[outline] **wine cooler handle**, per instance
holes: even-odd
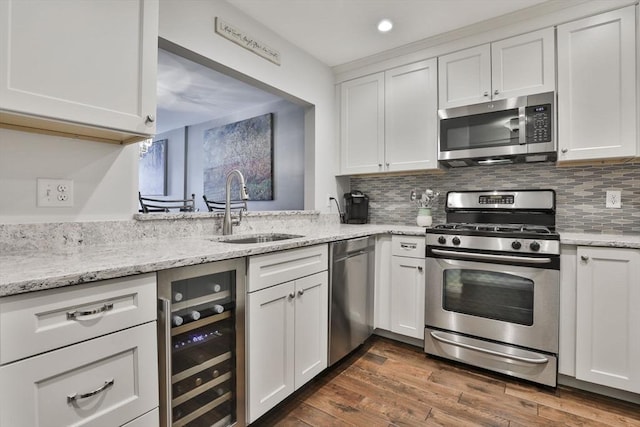
[[[172,398],[171,380],[172,376],[171,365],[172,356],[171,349],[171,301],[165,298],[159,298],[161,305],[161,316],[164,320],[164,326],[163,331],[165,344],[163,349],[159,349],[160,351],[164,351],[165,364],[164,368],[165,382],[165,394],[164,398],[166,411],[160,415],[165,417],[165,425],[170,426],[172,422],[171,406]]]

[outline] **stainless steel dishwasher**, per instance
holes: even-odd
[[[373,330],[373,309],[375,250],[375,237],[365,237],[334,242],[330,244],[330,298],[331,302],[329,316],[329,365],[333,365],[365,341],[371,334]]]

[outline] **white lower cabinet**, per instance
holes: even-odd
[[[156,276],[152,273],[63,288],[16,295],[0,298],[0,426],[56,427],[61,426],[157,426],[159,421],[157,412],[159,396],[158,392]]]
[[[253,422],[301,386],[321,372],[327,367],[328,346],[328,264],[318,265],[322,271],[250,292],[247,297],[247,338],[248,370],[247,375],[248,395],[248,422]],[[279,266],[278,258],[283,258],[290,267],[296,265],[295,252],[301,255],[300,263],[304,264],[304,259],[310,259],[308,250],[293,250],[279,253],[256,256],[249,259],[251,272],[251,262]],[[314,248],[322,253],[327,250],[326,245]],[[250,284],[251,290],[256,288]]]
[[[120,426],[158,406],[156,322],[146,324],[36,356],[0,367],[0,426],[30,426],[34,427],[57,426]]]
[[[390,301],[391,307],[390,315],[391,331],[403,335],[419,339],[424,339],[425,315],[425,238],[420,236],[392,236],[391,285]]]
[[[577,247],[576,328],[576,378],[582,380],[640,394],[640,294],[640,250],[636,249],[589,247]]]

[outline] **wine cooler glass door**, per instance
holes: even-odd
[[[238,314],[243,312],[236,295],[244,295],[244,262],[224,261],[216,263],[175,269],[159,273],[159,284],[160,316],[159,337],[164,353],[161,362],[161,405],[163,425],[176,427],[187,426],[231,426],[244,419],[244,379],[242,362],[238,363],[238,351],[244,340]],[[239,282],[242,286],[242,292],[238,288]]]

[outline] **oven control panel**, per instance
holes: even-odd
[[[497,237],[477,236],[427,233],[427,246],[456,248],[460,249],[481,250],[493,251],[515,253],[548,254],[552,255],[559,254],[560,247],[559,240],[551,239],[553,240],[529,238]]]

